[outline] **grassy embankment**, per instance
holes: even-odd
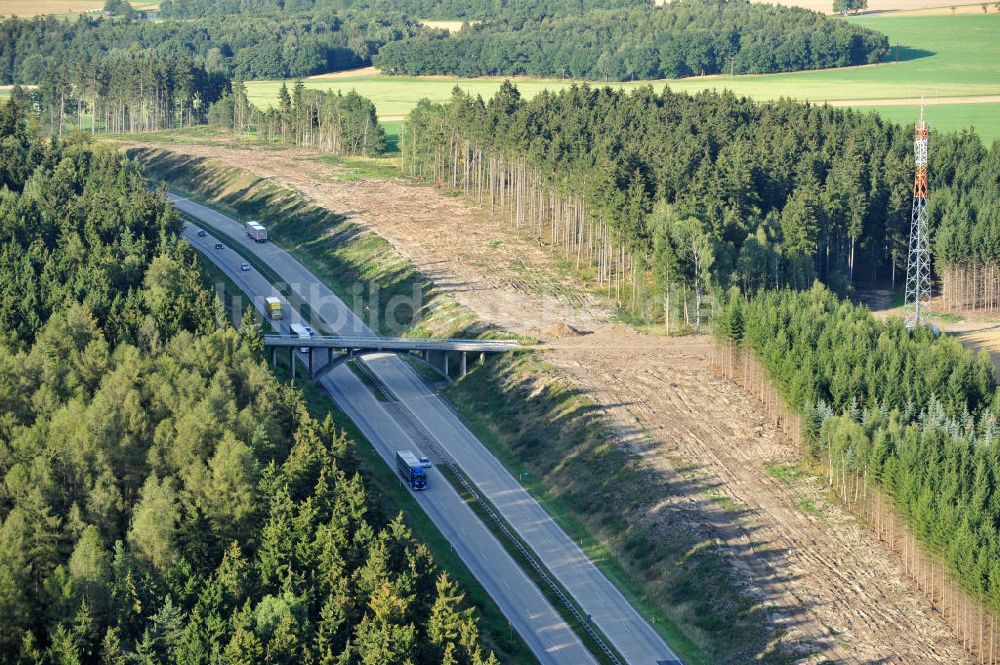
[[[655,627],[688,662],[748,662],[759,656],[761,662],[786,662],[785,654],[767,650],[768,633],[766,612],[740,591],[725,555],[712,540],[703,540],[687,528],[696,517],[667,506],[671,499],[698,489],[684,486],[685,480],[671,481],[652,471],[639,458],[619,445],[610,424],[589,396],[568,384],[536,354],[518,354],[474,368],[466,377],[454,383],[444,391],[476,434],[511,471],[521,476],[524,486],[575,539],[644,616],[653,618]],[[729,508],[738,514],[739,506]]]
[[[768,661],[782,661],[782,655],[765,651],[773,636],[764,612],[739,586],[722,551],[687,528],[680,515],[658,507],[666,497],[689,491],[686,487],[666,483],[616,441],[604,416],[590,398],[561,382],[535,354],[529,352],[486,363],[449,387],[447,394],[480,437],[516,476],[527,470],[525,485],[678,651],[691,663],[744,662],[762,651]],[[275,229],[275,241],[290,249],[334,289],[342,293],[346,282],[372,279],[385,289],[408,289],[422,278],[383,239],[366,235],[336,215],[305,202],[301,196],[228,165],[158,151],[132,151],[144,157],[153,176],[169,174],[171,183],[226,211],[263,219]],[[475,326],[472,315],[455,302],[445,302],[421,322],[420,333],[454,334]],[[425,285],[432,299],[438,297]]]
[[[877,110],[893,120],[909,123],[915,120],[919,112],[914,107],[877,105],[872,102],[877,100],[1000,95],[1000,13],[917,16],[880,14],[845,19],[886,33],[893,47],[892,61],[878,65],[783,74],[697,77],[684,79],[615,83],[611,85],[627,88],[650,85],[657,89],[668,84],[672,90],[695,91],[724,88],[759,99],[791,98],[816,101],[851,100],[864,110]],[[309,78],[304,83],[314,89],[352,90],[373,100],[382,119],[394,120],[405,115],[422,98],[445,102],[456,85],[472,93],[490,97],[500,85],[501,78],[475,79],[452,77],[391,77],[366,75],[357,77]],[[974,125],[987,142],[1000,138],[1000,102],[928,106],[928,119],[936,130],[952,130]],[[248,83],[249,98],[256,104],[266,107],[274,103],[280,81],[256,81]],[[572,84],[568,81],[518,78],[517,83],[523,95],[530,97],[545,89],[558,89]],[[895,62],[897,44],[900,62]]]
[[[382,238],[343,217],[311,203],[299,192],[287,189],[242,170],[216,162],[160,150],[134,149],[131,154],[142,158],[153,178],[169,178],[170,187],[201,202],[208,203],[240,220],[259,219],[267,226],[272,237],[318,276],[373,328],[390,335],[418,328],[422,335],[456,336],[482,332],[471,315],[449,298],[438,292]],[[412,312],[405,305],[394,309],[399,326],[393,328],[381,312],[396,296],[411,299],[419,306]]]

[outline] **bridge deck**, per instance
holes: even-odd
[[[497,353],[507,352],[521,348],[520,344],[513,341],[457,339],[414,338],[360,337],[316,336],[302,338],[286,335],[264,335],[264,346],[279,347],[326,348],[365,351],[455,351]]]

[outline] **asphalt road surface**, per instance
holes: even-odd
[[[541,592],[447,480],[433,468],[428,470],[428,491],[410,492],[473,574],[494,600],[542,665],[598,665],[594,658]],[[395,449],[420,449],[380,402],[346,364],[339,364],[321,378],[320,382],[341,409],[354,421],[390,467],[395,471]],[[216,239],[210,234],[198,238],[195,228],[188,224],[183,236],[225,272],[265,316],[264,297],[284,297],[256,270],[246,271],[239,270],[243,259],[231,249],[215,250]],[[283,320],[270,322],[277,332],[288,333],[291,323],[305,323],[297,311],[286,304]]]
[[[366,359],[366,364],[412,417],[435,440],[435,446],[453,460],[491,502],[612,643],[630,665],[666,665],[682,662],[608,579],[463,423],[448,403],[429,388],[409,365],[395,355],[380,354]],[[186,214],[238,241],[276,272],[302,300],[310,304],[313,314],[313,325],[320,325],[337,334],[348,336],[375,335],[336,295],[293,257],[272,243],[256,243],[246,236],[242,224],[216,211],[186,199],[169,195],[175,206]],[[344,408],[367,436],[371,436],[362,424],[393,417],[372,397],[381,412]],[[348,368],[337,367],[323,378],[324,386],[329,381],[340,389],[339,379],[346,381],[345,371],[360,384]],[[273,295],[274,288],[269,284],[247,292],[260,296]],[[580,664],[594,661],[588,654],[584,659],[559,661]],[[236,257],[232,260],[237,273],[240,260]],[[353,392],[340,392],[341,397],[356,396]],[[448,483],[441,478],[434,489]],[[397,426],[396,438],[404,431]],[[421,449],[414,441],[410,449]],[[391,456],[386,460],[394,466]]]

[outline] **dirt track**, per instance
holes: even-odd
[[[608,316],[600,300],[578,292],[547,250],[508,232],[487,214],[429,187],[382,181],[341,182],[332,175],[336,167],[309,160],[303,151],[259,151],[217,146],[159,146],[190,154],[216,158],[298,188],[322,205],[355,216],[389,240],[440,286],[484,320],[523,333],[535,334],[560,320],[592,334],[553,340],[544,353],[548,361],[602,404],[620,427],[623,440],[665,473],[683,473],[709,489],[686,498],[719,515],[719,505],[730,506],[709,526],[734,554],[741,573],[786,632],[783,642],[820,650],[805,662],[908,663],[971,663],[940,617],[903,577],[895,558],[844,510],[828,501],[819,482],[802,476],[784,482],[768,472],[768,466],[792,463],[797,451],[770,426],[750,396],[708,370],[712,342],[704,337],[670,338],[640,334],[626,327],[606,323]]]
[[[751,396],[708,369],[712,346],[706,337],[666,338],[641,335],[621,326],[609,326],[591,335],[561,341],[546,354],[551,363],[572,375],[619,421],[645,433],[628,442],[664,473],[680,467],[695,486],[720,486],[718,491],[733,500],[740,518],[712,525],[744,565],[747,576],[788,632],[784,641],[824,647],[820,656],[839,662],[958,663],[971,662],[942,620],[904,577],[894,556],[839,505],[831,503],[819,481],[803,476],[784,481],[768,473],[768,467],[793,464],[797,449],[770,425]],[[706,504],[717,502],[716,496],[691,497]]]

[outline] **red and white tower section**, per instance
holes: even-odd
[[[914,147],[916,167],[914,185],[906,285],[905,290],[904,310],[907,327],[912,329],[920,325],[929,314],[930,288],[930,258],[928,246],[929,238],[927,207],[928,175],[928,126],[924,119],[924,114],[922,105],[920,120],[916,127]]]

